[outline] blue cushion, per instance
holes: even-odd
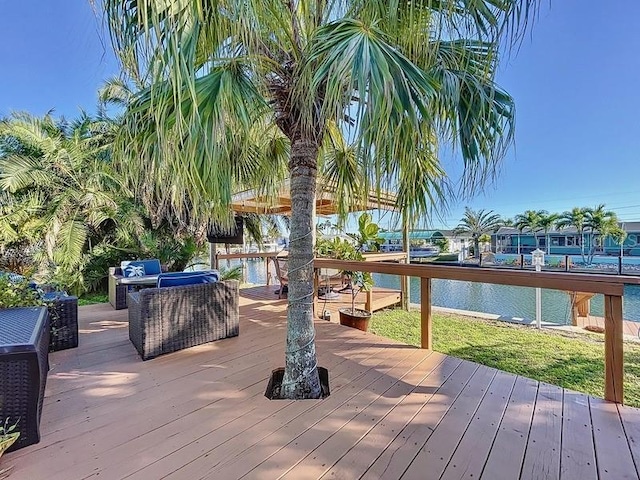
[[[42,300],[47,301],[54,301],[59,299],[62,298],[68,297],[68,295],[66,291],[53,291],[55,292],[41,293],[40,297],[41,295]]]
[[[160,261],[157,259],[151,259],[147,260],[125,261],[121,262],[121,268],[123,276],[128,277],[132,277],[150,275],[156,275],[161,273]]]
[[[219,272],[215,270],[209,270],[205,271],[183,272],[172,272],[160,274],[158,277],[157,287],[162,287],[181,286],[208,283],[216,283],[219,279]]]

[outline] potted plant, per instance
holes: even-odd
[[[20,431],[15,431],[17,426],[17,421],[13,425],[9,425],[9,419],[7,418],[4,423],[0,423],[0,457],[2,457],[3,453],[16,442],[20,435]],[[0,480],[8,477],[11,471],[11,467],[5,469],[0,467]]]
[[[346,235],[353,240],[351,241],[337,237],[332,239],[319,239],[316,245],[317,255],[342,260],[351,260],[364,261],[362,250],[377,251],[382,240],[378,236],[379,228],[372,220],[371,214],[363,213],[358,220],[358,233]],[[350,281],[351,307],[339,308],[340,324],[367,331],[371,313],[366,310],[355,308],[355,297],[362,291],[369,291],[373,285],[373,280],[371,274],[367,272],[341,271]]]
[[[362,291],[366,291],[370,290],[373,284],[372,278],[370,272],[351,272],[345,271],[344,273],[350,278],[351,286],[351,307],[347,307],[339,309],[340,324],[358,329],[364,331],[368,330],[369,323],[371,316],[371,312],[363,309],[355,308],[355,299],[358,293]]]

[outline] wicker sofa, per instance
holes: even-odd
[[[128,294],[129,333],[130,339],[144,361],[163,354],[224,338],[239,335],[239,287],[237,281],[220,281],[222,282],[155,288],[148,288]]]

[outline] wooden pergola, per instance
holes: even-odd
[[[247,190],[239,192],[233,195],[231,208],[234,212],[243,213],[272,214],[290,215],[292,203],[290,192],[290,183],[287,179],[275,196],[268,196],[255,190]],[[352,205],[351,211],[360,211],[376,209],[389,210],[396,210],[397,197],[390,192],[382,191],[379,194],[374,190],[370,191],[366,200]],[[319,183],[316,198],[316,214],[324,216],[338,214],[338,205],[335,186],[329,183]]]

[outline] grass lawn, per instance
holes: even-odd
[[[81,306],[102,303],[108,303],[108,294],[104,293],[88,293],[90,294],[85,294],[81,296],[78,300],[78,305]]]
[[[509,372],[600,397],[604,396],[604,336],[600,334],[577,333],[545,330],[539,331],[529,327],[502,322],[445,314],[434,313],[433,324],[433,334],[434,350]],[[373,314],[369,330],[373,333],[400,341],[404,343],[419,346],[420,342],[420,312],[406,312],[398,310],[386,310]],[[625,374],[624,394],[625,404],[640,408],[640,344],[625,342],[624,348]]]

